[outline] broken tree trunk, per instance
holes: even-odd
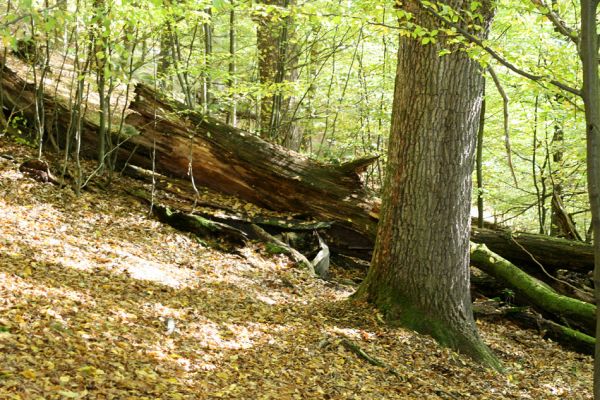
[[[557,293],[549,286],[524,272],[513,264],[490,251],[485,245],[471,244],[471,264],[492,276],[503,283],[509,288],[515,291],[522,298],[541,312],[552,315],[573,325],[578,327],[587,334],[593,335],[595,330],[595,314],[596,306]]]
[[[129,161],[144,168],[152,168],[151,152],[155,152],[155,167],[157,171],[173,176],[184,177],[191,173],[195,183],[230,195],[234,195],[261,206],[276,210],[306,213],[324,220],[333,220],[367,237],[374,238],[376,222],[368,215],[368,196],[357,172],[376,159],[374,157],[351,163],[351,169],[345,164],[338,166],[327,166],[276,145],[271,144],[257,137],[186,109],[183,105],[167,99],[144,85],[138,85],[136,89],[136,98],[129,107],[133,112],[127,116],[126,123],[141,131],[141,135],[133,137],[122,147],[135,152]]]
[[[194,183],[231,195],[273,210],[298,212],[327,221],[335,221],[339,235],[348,235],[348,241],[361,250],[372,247],[376,231],[376,220],[368,214],[369,198],[358,174],[377,158],[372,157],[337,166],[325,165],[279,146],[271,144],[251,134],[234,128],[186,108],[183,104],[170,100],[146,86],[137,85],[135,99],[129,107],[133,112],[126,117],[127,133],[119,136],[113,133],[112,143],[118,143],[117,158],[122,164],[128,163],[176,177],[193,177]],[[4,106],[21,112],[31,121],[35,115],[35,86],[25,81],[6,66],[2,66],[0,80]],[[59,126],[66,132],[71,123],[71,111],[57,99],[45,93],[44,98],[47,126]],[[88,118],[84,118],[81,125],[82,153],[89,157],[95,157],[98,141],[97,132],[98,126]]]
[[[152,156],[154,152],[156,169],[169,176],[186,177],[191,173],[196,183],[275,210],[296,212],[322,220],[336,222],[326,233],[326,240],[332,252],[370,260],[376,232],[377,214],[371,211],[368,196],[357,174],[376,158],[359,160],[337,166],[327,166],[309,159],[299,154],[266,142],[257,137],[186,109],[183,105],[167,99],[145,86],[137,86],[136,99],[130,107],[133,112],[127,118],[127,133],[113,138],[112,142],[121,144],[117,150],[118,160],[123,164],[127,162],[148,169],[153,169]],[[586,272],[593,268],[593,257],[590,245],[540,235],[526,234],[510,234],[506,232],[486,229],[473,229],[472,240],[478,243],[484,243],[493,251],[530,272],[540,269],[527,252],[531,253],[550,273],[560,268]],[[30,120],[34,120],[36,87],[26,82],[7,67],[0,65],[0,82],[4,107],[21,112]],[[60,127],[65,133],[71,123],[71,110],[58,99],[44,94],[44,108],[48,127]],[[83,118],[81,126],[82,154],[92,158],[96,156],[98,126],[89,118]],[[519,245],[528,250],[524,252]]]
[[[501,302],[494,300],[486,300],[488,301],[474,303],[473,308],[474,316],[478,319],[484,318],[489,320],[504,319],[508,319],[514,322],[522,328],[537,330],[542,337],[547,337],[559,343],[566,348],[585,354],[594,355],[595,338],[568,327],[547,319],[537,312],[528,307],[519,307],[503,305]]]

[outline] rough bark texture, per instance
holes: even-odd
[[[515,264],[527,269],[531,274],[538,275],[543,273],[534,259],[544,266],[547,271],[552,273],[559,269],[566,269],[579,272],[588,272],[594,269],[594,260],[593,247],[586,243],[558,238],[537,234],[511,232],[506,230],[496,230],[472,227],[471,240],[476,243],[484,244],[491,250]]]
[[[400,41],[388,157],[388,164],[382,202],[382,210],[372,264],[367,277],[358,293],[377,305],[384,313],[388,320],[431,335],[441,343],[467,354],[486,365],[499,368],[498,362],[479,337],[473,318],[469,287],[469,248],[471,176],[483,87],[483,79],[479,65],[459,50],[441,58],[438,54],[445,44],[423,45],[413,38],[401,37]],[[436,23],[414,1],[403,6],[413,13],[416,24],[434,28]],[[467,7],[469,3],[461,0],[446,2],[457,10]]]
[[[4,64],[4,60],[0,59],[0,86],[2,106],[18,115],[25,117],[29,121],[35,121],[35,103],[37,87],[32,83],[25,81]],[[61,128],[59,132],[60,146],[65,149],[65,136],[71,123],[73,111],[66,106],[66,101],[62,102],[44,92],[43,97],[45,125],[47,130],[51,127],[57,127]],[[89,121],[83,117],[81,126],[82,144],[81,149],[81,153],[91,158],[96,157],[97,153],[98,137],[97,133],[98,129],[98,125]]]
[[[245,200],[270,209],[296,212],[336,223],[333,228],[341,248],[352,246],[351,252],[361,253],[372,247],[376,231],[376,218],[369,215],[369,199],[358,174],[377,158],[362,159],[337,166],[329,166],[309,159],[299,154],[268,143],[255,136],[189,110],[183,105],[169,100],[145,86],[137,86],[136,91],[137,97],[130,107],[134,112],[127,117],[126,134],[113,138],[112,143],[120,143],[117,160],[151,170],[153,166],[151,153],[155,152],[155,169],[169,176],[189,178],[190,171],[196,183],[226,194],[235,195]],[[4,107],[22,113],[25,118],[33,120],[34,112],[35,85],[26,82],[7,67],[3,67],[0,82]],[[63,127],[63,135],[71,119],[71,112],[59,99],[44,95],[44,108],[48,126]],[[91,158],[96,156],[98,139],[97,132],[98,126],[85,117],[81,125],[82,154]],[[64,141],[59,143],[64,149]]]
[[[583,86],[582,90],[585,112],[587,147],[587,172],[588,190],[590,201],[590,207],[592,215],[593,241],[595,260],[594,278],[596,299],[600,299],[600,167],[600,83],[598,61],[598,41],[597,22],[598,0],[580,0],[581,14],[580,55],[582,63]],[[597,340],[595,350],[594,373],[594,399],[600,399],[600,341]],[[596,330],[596,337],[600,336],[600,306],[596,312],[597,321]]]
[[[362,169],[361,163],[344,164],[338,167],[326,166],[279,146],[270,144],[259,138],[188,110],[182,105],[162,98],[159,94],[144,86],[137,86],[136,98],[130,107],[134,112],[125,119],[127,123],[140,129],[141,135],[132,137],[122,148],[126,150],[138,148],[130,159],[133,164],[150,169],[152,165],[150,155],[155,145],[155,169],[172,176],[185,177],[191,172],[197,185],[202,185],[274,210],[293,211],[310,214],[323,219],[338,221],[347,228],[373,238],[376,224],[366,211],[368,197],[357,172]],[[365,159],[362,164],[369,163],[375,159]]]

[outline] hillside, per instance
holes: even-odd
[[[35,155],[33,151],[0,138],[0,349],[0,399],[54,399],[75,398],[98,399],[436,399],[586,399],[591,398],[592,359],[566,351],[550,341],[508,323],[477,322],[484,340],[492,347],[507,369],[506,376],[482,369],[468,359],[438,346],[433,340],[406,330],[386,327],[372,307],[348,299],[354,288],[336,281],[326,282],[309,277],[283,256],[270,255],[257,243],[234,252],[219,252],[148,217],[148,209],[123,191],[141,183],[119,177],[106,192],[94,184],[78,197],[70,189],[37,182],[17,171],[20,162]],[[354,343],[372,360],[384,363],[386,367],[375,366],[351,348]],[[335,268],[333,272],[337,277],[348,273]]]

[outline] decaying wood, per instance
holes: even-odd
[[[498,301],[492,300],[487,301],[475,303],[473,307],[474,314],[477,319],[485,318],[489,320],[504,319],[508,319],[514,322],[519,326],[526,329],[536,329],[541,336],[550,338],[565,347],[584,354],[594,355],[595,338],[578,331],[545,318],[539,313],[533,310],[529,307],[519,307],[503,305]]]
[[[136,97],[129,107],[134,112],[126,117],[126,123],[138,129],[141,134],[132,138],[122,147],[132,151],[137,148],[131,159],[131,163],[150,169],[151,165],[150,151],[155,151],[155,166],[157,171],[173,176],[184,177],[191,173],[196,184],[208,187],[270,209],[306,213],[326,221],[333,220],[355,231],[372,238],[375,234],[375,222],[368,215],[368,195],[361,182],[358,174],[368,161],[373,163],[374,159],[337,166],[326,166],[282,147],[271,144],[251,134],[231,127],[187,109],[181,104],[165,98],[158,93],[143,85],[137,85]]]
[[[514,233],[504,230],[495,230],[472,227],[471,242],[485,244],[491,251],[538,276],[542,273],[537,262],[543,265],[548,272],[552,273],[559,269],[564,269],[586,273],[593,270],[594,264],[593,250],[591,245],[585,243],[536,234],[522,233]]]
[[[147,193],[137,190],[129,190],[130,194],[144,201],[149,204],[154,215],[162,222],[172,226],[179,230],[192,233],[203,239],[208,239],[212,240],[225,239],[235,244],[243,244],[248,240],[248,236],[245,232],[223,223],[207,219],[200,216],[185,213],[177,210],[173,210],[169,207],[155,202]]]
[[[250,227],[253,233],[260,239],[264,242],[273,246],[276,246],[278,252],[280,252],[290,256],[294,261],[297,265],[308,270],[311,275],[315,276],[315,271],[311,262],[302,254],[287,244],[271,235],[263,229],[257,225],[253,224]]]
[[[40,182],[46,183],[49,182],[55,184],[59,184],[59,182],[55,176],[53,175],[47,162],[43,160],[37,159],[29,159],[22,163],[19,168],[19,171],[27,175]]]
[[[0,59],[0,87],[2,104],[0,106],[10,111],[11,115],[23,116],[29,121],[35,121],[35,109],[36,87],[33,83],[25,81],[17,74],[4,64],[2,59]],[[66,138],[65,135],[68,131],[71,124],[72,110],[65,104],[69,103],[66,100],[62,101],[44,92],[43,98],[46,127],[60,127],[59,135],[62,142],[58,144],[64,147]],[[91,158],[95,157],[97,150],[97,135],[98,125],[87,118],[83,118],[81,122],[81,154]]]
[[[336,166],[319,163],[299,154],[269,143],[249,133],[234,128],[185,108],[182,104],[169,100],[146,86],[137,85],[135,99],[129,107],[133,111],[126,119],[126,132],[112,138],[112,143],[118,143],[117,160],[122,163],[128,162],[146,169],[153,169],[166,175],[178,177],[193,177],[195,183],[270,209],[304,213],[325,221],[335,221],[343,234],[354,235],[350,242],[358,242],[356,247],[372,247],[377,222],[369,214],[369,197],[358,174],[370,163],[374,161],[374,157]],[[26,82],[4,65],[0,78],[4,106],[21,113],[32,121],[35,114],[35,85]],[[71,123],[71,111],[57,99],[45,93],[44,98],[47,126],[59,126],[66,132]],[[82,155],[95,158],[98,140],[97,134],[98,126],[88,118],[84,118],[81,125]]]
[[[513,290],[528,303],[543,313],[552,315],[561,320],[567,321],[572,326],[577,327],[584,333],[593,335],[595,331],[595,315],[596,309],[594,305],[559,294],[546,284],[524,272],[515,265],[490,251],[485,245],[471,244],[471,263],[475,266],[501,282],[507,287]]]

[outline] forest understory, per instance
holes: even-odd
[[[271,255],[263,244],[251,242],[230,252],[205,246],[191,234],[181,233],[149,216],[149,206],[128,194],[132,188],[148,189],[147,184],[125,177],[116,177],[109,192],[101,189],[102,181],[96,178],[79,197],[69,188],[36,181],[18,171],[22,161],[36,156],[34,150],[0,137],[0,347],[0,399],[213,399],[468,399],[592,399],[592,358],[565,350],[533,331],[521,329],[507,321],[477,321],[482,337],[506,367],[505,375],[483,369],[467,358],[439,346],[432,339],[407,330],[388,328],[373,307],[348,299],[366,271],[331,267],[332,279],[327,282],[310,276],[283,255]],[[248,208],[237,199],[220,196],[211,201],[237,208]],[[95,167],[86,161],[84,168],[89,174]]]

